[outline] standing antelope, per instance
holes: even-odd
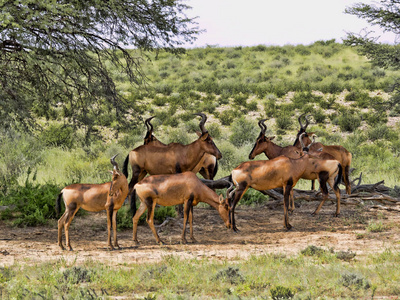
[[[212,180],[215,176],[218,170],[218,163],[217,158],[213,155],[205,153],[202,158],[192,171],[195,173],[199,172],[204,178]],[[145,120],[145,124],[147,128],[147,132],[144,139],[144,145],[151,144],[161,146],[170,146],[171,144],[166,145],[158,140],[153,134],[153,125],[149,122],[155,117],[151,117]],[[197,132],[198,136],[202,134]]]
[[[301,148],[300,135],[304,134],[303,138],[303,142],[305,146],[309,147],[311,151],[317,151],[322,148],[322,151],[331,155],[337,160],[339,161],[343,168],[343,180],[346,188],[346,192],[349,196],[351,193],[351,184],[349,176],[350,174],[350,167],[352,158],[352,154],[346,149],[342,146],[338,145],[324,145],[320,142],[314,143],[311,147],[310,144],[312,143],[310,137],[314,133],[307,133],[306,129],[309,123],[306,115],[306,125],[303,126],[300,119],[302,115],[297,119],[299,120],[300,128],[297,134],[296,139],[294,143],[294,146],[300,149]],[[314,189],[314,183],[311,188]]]
[[[228,199],[232,194],[233,184],[227,191],[227,197],[225,200],[222,195],[218,196],[214,191],[201,182],[199,178],[192,172],[188,171],[183,173],[164,175],[155,175],[147,177],[135,185],[134,188],[140,200],[140,205],[136,213],[133,218],[133,240],[138,245],[137,234],[137,226],[140,216],[148,209],[147,221],[156,239],[157,243],[163,243],[159,237],[154,226],[154,211],[157,204],[164,206],[168,206],[184,204],[184,217],[182,237],[181,236],[182,243],[186,243],[185,232],[188,219],[190,226],[190,237],[194,242],[193,231],[193,206],[195,206],[200,202],[204,202],[215,208],[219,213],[226,226],[229,227],[229,216]]]
[[[327,181],[334,189],[338,200],[336,215],[340,213],[340,192],[337,186],[341,178],[341,167],[338,161],[332,160],[322,159],[309,154],[307,148],[304,148],[304,154],[299,158],[295,159],[284,156],[280,156],[268,160],[250,161],[242,163],[232,171],[231,176],[233,182],[237,187],[235,195],[230,204],[230,209],[229,213],[231,228],[237,232],[234,215],[235,207],[249,187],[260,191],[282,187],[284,198],[284,225],[288,230],[292,228],[288,221],[289,200],[292,196],[292,190],[300,178],[314,178],[319,180],[321,185],[325,187],[323,190],[324,196],[322,201],[313,214],[317,214],[328,196],[328,192],[326,186]],[[333,179],[338,175],[336,182]]]
[[[212,137],[209,134],[204,125],[207,118],[204,113],[196,113],[203,118],[200,123],[201,135],[198,139],[190,144],[186,145],[175,143],[162,147],[150,144],[140,146],[130,151],[124,162],[123,172],[126,177],[128,176],[128,162],[132,168],[132,177],[129,186],[129,193],[131,196],[131,210],[134,215],[136,211],[134,185],[142,180],[147,174],[154,175],[180,173],[193,170],[198,164],[206,153],[213,155],[218,159],[223,156],[213,141]]]
[[[111,158],[111,162],[114,167],[112,172],[112,181],[101,184],[73,184],[65,187],[60,193],[56,201],[56,210],[58,215],[60,211],[61,198],[63,198],[65,206],[65,212],[58,221],[58,244],[63,251],[65,249],[62,243],[62,234],[63,226],[65,231],[66,247],[71,251],[73,250],[70,243],[69,234],[69,227],[75,215],[80,208],[93,212],[98,212],[103,210],[107,211],[108,245],[109,249],[113,250],[114,248],[111,242],[111,227],[113,228],[114,246],[120,248],[117,241],[117,231],[116,218],[117,212],[122,206],[129,190],[126,177],[119,171],[118,166],[115,160],[116,155]]]

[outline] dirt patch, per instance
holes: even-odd
[[[138,227],[139,247],[133,247],[131,230],[119,232],[118,237],[122,250],[107,251],[107,234],[105,213],[89,213],[88,215],[75,218],[70,229],[71,244],[75,251],[61,251],[57,245],[57,225],[54,220],[49,226],[29,228],[12,228],[3,223],[0,224],[0,266],[19,264],[34,264],[62,259],[72,263],[80,263],[91,260],[114,265],[160,261],[164,256],[174,255],[187,259],[206,258],[220,260],[231,259],[244,259],[252,255],[275,253],[295,255],[310,245],[341,251],[352,251],[359,257],[383,251],[388,248],[395,250],[399,249],[400,233],[400,216],[399,212],[379,211],[351,206],[342,206],[341,216],[337,218],[333,217],[335,206],[330,203],[325,205],[318,216],[313,217],[311,214],[318,202],[301,204],[290,218],[290,222],[293,226],[292,231],[286,231],[283,226],[283,214],[282,207],[271,210],[265,206],[255,208],[239,207],[236,211],[236,221],[240,232],[235,233],[225,228],[217,212],[211,208],[194,208],[194,235],[197,242],[191,243],[187,232],[188,244],[179,244],[182,228],[182,219],[175,219],[165,226],[159,234],[165,245],[157,245],[147,224]],[[384,230],[379,232],[368,232],[367,227],[370,222],[381,224]]]

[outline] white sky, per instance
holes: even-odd
[[[352,15],[344,13],[345,8],[359,2],[373,4],[378,2],[371,0],[248,0],[187,0],[183,2],[192,7],[187,16],[198,16],[199,27],[207,31],[199,35],[197,41],[186,47],[203,47],[210,45],[224,47],[235,46],[276,45],[280,46],[289,44],[294,45],[299,44],[308,45],[318,40],[325,40],[336,39],[336,42],[341,42],[346,36],[346,32],[360,33],[364,28],[374,31],[376,36],[382,36],[380,41],[386,43],[394,43],[394,36],[388,34],[382,35],[379,27],[373,28],[367,22]]]

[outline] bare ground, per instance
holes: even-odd
[[[192,243],[187,232],[188,244],[181,244],[182,218],[175,219],[162,228],[159,234],[165,245],[157,245],[147,224],[138,227],[139,246],[134,248],[131,229],[117,233],[121,250],[107,251],[107,232],[105,212],[99,213],[90,213],[84,216],[75,217],[70,228],[71,244],[75,251],[61,251],[57,245],[57,227],[56,220],[46,227],[12,228],[0,222],[0,267],[15,264],[34,264],[62,259],[68,262],[82,263],[91,260],[113,265],[159,261],[165,256],[174,255],[187,259],[206,258],[219,260],[232,259],[244,259],[252,255],[275,253],[295,255],[310,245],[321,247],[326,249],[331,248],[335,251],[350,251],[356,253],[358,257],[381,252],[388,248],[395,250],[400,249],[400,212],[380,211],[352,206],[342,206],[341,217],[332,217],[336,206],[331,203],[325,204],[318,216],[312,217],[311,213],[318,203],[314,202],[309,203],[303,202],[290,218],[290,222],[293,226],[292,231],[286,231],[283,226],[283,207],[270,209],[266,206],[260,206],[255,208],[239,207],[236,214],[236,221],[240,232],[235,233],[225,228],[217,212],[211,208],[194,207],[194,233],[197,243]],[[379,232],[371,232],[366,229],[370,222],[381,224],[384,230]]]

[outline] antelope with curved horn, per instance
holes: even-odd
[[[64,201],[65,207],[65,212],[58,221],[58,244],[63,251],[65,249],[62,243],[62,233],[63,227],[65,231],[66,247],[71,251],[72,249],[69,236],[69,227],[75,215],[80,208],[88,211],[95,212],[106,210],[107,214],[108,244],[109,249],[112,250],[116,247],[120,248],[117,241],[117,231],[116,219],[117,211],[121,208],[129,192],[127,178],[119,171],[118,166],[115,160],[116,155],[111,158],[111,162],[114,167],[112,172],[112,181],[101,184],[73,184],[65,187],[60,193],[56,201],[56,210],[58,215],[60,211],[61,197]],[[113,230],[114,246],[111,243],[111,226]]]
[[[292,158],[298,158],[303,154],[297,147],[291,146],[282,147],[272,142],[275,137],[266,137],[265,134],[267,127],[264,123],[267,119],[263,119],[258,122],[258,124],[261,129],[261,131],[258,137],[254,146],[249,155],[249,159],[253,159],[260,153],[264,152],[266,156],[270,159],[272,159],[282,155]]]
[[[132,150],[127,156],[124,162],[123,172],[125,176],[128,176],[128,164],[130,164],[132,169],[132,177],[129,186],[129,193],[131,196],[131,210],[134,214],[136,210],[135,199],[135,193],[133,189],[134,185],[140,181],[148,174],[152,175],[181,173],[187,171],[192,171],[198,164],[206,153],[213,155],[218,159],[223,156],[213,141],[212,137],[209,134],[204,125],[207,118],[205,114],[198,113],[194,115],[201,116],[200,128],[202,132],[200,137],[195,141],[187,145],[183,145],[175,143],[168,145],[162,147],[150,144],[140,146]]]
[[[310,138],[314,133],[308,133],[305,131],[309,123],[306,115],[306,122],[307,122],[305,126],[302,125],[300,119],[300,115],[299,120],[300,128],[297,134],[294,146],[301,149],[302,147],[299,137],[304,133],[303,140],[303,144],[308,147],[309,147],[311,151],[317,151],[322,148],[322,151],[331,155],[337,160],[339,161],[343,169],[343,181],[346,188],[346,192],[349,196],[351,193],[351,184],[349,176],[350,174],[350,167],[352,159],[352,154],[346,149],[342,146],[338,145],[324,145],[320,142],[314,143],[311,147],[310,145],[312,142]],[[314,184],[312,184],[312,189],[314,189]]]
[[[230,204],[230,216],[231,228],[237,232],[234,215],[234,211],[236,206],[249,187],[260,191],[282,187],[284,198],[284,225],[288,231],[292,227],[289,223],[288,217],[289,203],[289,199],[293,197],[292,190],[300,178],[314,178],[319,180],[321,185],[325,187],[323,190],[324,198],[313,214],[318,213],[327,197],[326,183],[328,182],[334,189],[335,193],[339,190],[339,196],[337,193],[338,204],[336,214],[339,215],[340,203],[340,192],[337,185],[341,178],[341,167],[338,161],[332,160],[322,159],[308,153],[308,147],[303,149],[304,154],[299,158],[295,159],[284,156],[279,156],[269,160],[251,161],[244,162],[232,171],[231,176],[233,182],[237,187],[234,198]],[[336,182],[333,180],[338,174]]]
[[[182,173],[166,175],[155,175],[147,177],[135,185],[134,188],[140,200],[140,205],[136,213],[133,218],[133,240],[138,245],[137,234],[137,224],[141,215],[148,209],[147,221],[156,239],[157,243],[163,243],[159,237],[154,226],[154,211],[157,204],[164,206],[171,206],[180,204],[184,204],[184,217],[182,237],[181,236],[182,243],[186,243],[185,234],[187,222],[189,219],[190,229],[190,234],[191,240],[195,242],[193,234],[193,206],[195,206],[200,202],[204,202],[216,209],[227,227],[229,226],[229,216],[228,200],[232,195],[233,185],[227,190],[226,200],[222,195],[218,196],[214,191],[201,182],[199,178],[191,171]]]
[[[194,168],[192,172],[196,173],[198,172],[206,179],[212,180],[215,176],[218,170],[218,162],[216,157],[210,154],[205,153],[200,161]],[[165,144],[159,141],[153,134],[153,126],[150,121],[154,118],[154,116],[145,120],[146,128],[147,126],[147,131],[146,135],[144,139],[144,145],[151,144],[161,146],[168,146],[172,144]],[[197,134],[201,137],[201,132]]]

